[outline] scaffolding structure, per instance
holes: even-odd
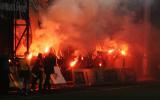
[[[32,38],[30,38],[31,36],[30,27],[31,29],[30,25],[29,10],[29,0],[14,0],[14,17],[13,15],[14,21],[14,54],[13,54],[15,58],[17,55],[18,48],[19,48],[22,41],[24,39],[26,46],[25,44],[26,49],[26,52],[29,53],[30,39]],[[18,33],[18,34],[20,37],[21,38],[17,38],[16,34],[17,36],[17,27],[24,27],[21,29],[25,29],[21,32],[23,33]],[[21,20],[25,22],[23,23],[17,23],[17,20]]]

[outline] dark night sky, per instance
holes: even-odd
[[[128,10],[132,11],[136,11],[137,15],[136,13],[135,20],[139,21],[137,20],[142,20],[144,16],[143,17],[144,11],[143,4],[142,3],[146,0],[132,0],[134,1],[130,1],[127,3],[127,7],[122,1],[122,5],[121,3],[120,6],[118,10],[120,10],[121,12],[121,9],[123,9],[122,6],[125,5]],[[154,27],[158,27],[156,28],[160,27],[160,0],[152,0],[151,11],[151,22],[153,26]],[[123,10],[122,11],[122,12],[119,13],[125,14],[125,12],[123,12]],[[125,0],[120,0],[123,1]]]
[[[159,27],[160,27],[160,0],[154,0],[154,4],[152,6],[152,12],[151,19],[154,26]]]

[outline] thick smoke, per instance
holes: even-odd
[[[90,51],[97,49],[105,49],[114,47],[115,48],[126,48],[128,51],[127,64],[129,63],[131,65],[125,65],[135,68],[140,72],[137,73],[141,73],[145,69],[140,69],[143,65],[144,51],[146,47],[145,45],[146,39],[146,27],[149,23],[145,17],[145,12],[144,8],[150,6],[145,4],[146,1],[150,4],[150,0],[49,0],[49,5],[46,1],[41,3],[40,4],[38,14],[35,15],[35,12],[31,13],[33,33],[32,42],[30,50],[32,52],[42,52],[47,47],[53,47],[58,54],[58,51],[66,48],[71,46],[73,48],[79,50],[79,54],[85,54]],[[45,0],[40,0],[43,1]]]
[[[36,47],[42,49],[48,45],[54,48],[58,51],[58,49],[63,49],[69,46],[71,46],[76,49],[80,50],[80,52],[84,54],[91,50],[95,50],[98,45],[101,49],[105,48],[110,47],[110,41],[114,41],[118,44],[115,46],[121,46],[121,44],[125,44],[129,46],[129,48],[135,47],[139,52],[143,52],[143,51],[144,35],[143,11],[143,4],[144,0],[132,0],[134,1],[128,0],[55,0],[51,2],[50,1],[48,7],[41,7],[40,12],[39,10],[40,27],[35,30],[31,47]]]
[[[129,34],[122,34],[123,32],[127,33],[128,26],[132,25],[131,28],[133,28],[132,19],[133,21],[134,12],[128,10],[126,6],[120,4],[125,2],[123,1],[116,0],[66,0],[56,0],[53,2],[51,2],[50,6],[44,11],[40,11],[41,23],[42,23],[41,28],[36,31],[36,35],[34,36],[38,39],[46,40],[44,39],[53,37],[52,41],[48,41],[50,43],[54,43],[53,47],[54,46],[57,45],[61,45],[61,47],[64,47],[68,45],[73,45],[71,46],[78,48],[76,49],[81,49],[81,51],[87,51],[96,48],[97,45],[103,44],[104,41],[110,39],[121,36],[122,39],[123,35],[125,35],[126,36],[133,32],[130,32]],[[53,42],[57,42],[58,40],[58,44]],[[118,9],[121,8],[120,10]]]

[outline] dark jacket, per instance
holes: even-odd
[[[45,68],[45,73],[48,74],[54,73],[54,68],[56,65],[56,56],[54,55],[49,55],[47,56],[46,56],[44,60]]]

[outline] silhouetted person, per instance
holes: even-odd
[[[0,56],[0,76],[1,74],[0,79],[0,94],[7,94],[8,93],[9,85],[9,75],[8,77],[9,73],[8,75],[9,71],[9,69],[8,58],[5,56]]]
[[[31,88],[34,90],[35,90],[35,86],[37,82],[38,78],[39,80],[39,91],[43,90],[42,89],[43,79],[44,69],[44,65],[43,58],[41,53],[39,53],[34,65],[32,69],[32,75],[33,77],[32,84]]]
[[[47,90],[47,89],[50,90],[51,88],[50,80],[50,76],[53,72],[54,74],[54,68],[56,65],[56,56],[55,55],[51,50],[47,56],[46,56],[44,60],[45,66],[45,71],[46,77],[44,85],[44,89]]]
[[[20,89],[21,88],[22,95],[23,94],[27,95],[29,92],[29,86],[30,74],[30,70],[29,65],[27,61],[27,53],[24,54],[24,59],[20,59],[19,64],[20,62],[20,78],[22,82]]]

